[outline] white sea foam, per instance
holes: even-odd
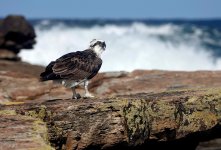
[[[43,30],[38,26],[35,27],[37,38],[37,43],[34,48],[34,50],[23,50],[20,54],[23,60],[35,64],[46,65],[51,61],[56,59],[62,55],[69,52],[86,49],[88,46],[90,41],[95,38],[102,39],[106,41],[107,48],[102,57],[103,59],[103,63],[101,71],[117,71],[122,70],[131,71],[135,69],[153,69],[176,70],[214,70],[221,69],[221,59],[214,60],[211,53],[201,45],[201,36],[202,32],[200,29],[196,29],[194,33],[182,35],[181,30],[183,28],[177,25],[167,24],[156,26],[146,25],[142,23],[134,23],[130,25],[119,26],[115,25],[95,26],[88,28],[82,27],[68,27],[61,24],[52,27],[48,29]]]

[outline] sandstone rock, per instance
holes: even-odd
[[[0,149],[3,150],[9,150],[16,149],[23,150],[28,149],[37,150],[41,149],[48,150],[53,150],[48,141],[47,128],[45,123],[38,119],[27,116],[20,115],[16,115],[15,111],[11,110],[0,110],[0,123],[1,121],[0,128]]]
[[[0,58],[3,59],[15,60],[19,60],[20,58],[13,52],[6,49],[1,49],[0,52]]]
[[[69,98],[73,95],[70,89],[67,89],[62,86],[57,84],[53,84],[51,81],[47,82],[39,82],[39,75],[43,70],[44,68],[40,66],[32,65],[22,62],[15,62],[3,60],[1,60],[0,63],[0,104],[1,102],[18,101],[35,100],[50,99],[65,98]],[[78,90],[80,93],[84,92],[82,88]]]
[[[124,148],[133,149],[160,149],[164,148],[175,149],[181,149],[180,147],[187,149],[195,149],[199,141],[200,144],[197,150],[213,148],[220,149],[221,128],[220,124],[220,114],[221,108],[220,104],[221,71],[200,71],[192,72],[164,71],[154,70],[150,71],[144,70],[138,70],[131,72],[118,72],[100,73],[91,81],[90,90],[98,98],[92,99],[82,99],[78,101],[68,100],[72,95],[71,90],[67,89],[60,85],[53,84],[52,82],[39,82],[38,78],[41,71],[43,71],[43,67],[35,66],[22,62],[0,61],[0,112],[16,112],[16,119],[8,118],[8,120],[15,120],[19,118],[28,117],[32,117],[39,119],[47,124],[49,140],[56,149],[107,149],[120,149]],[[78,92],[82,93],[83,89],[79,86]]]
[[[30,101],[26,103],[14,105],[0,105],[2,111],[14,110],[18,114],[25,116],[32,116],[41,119],[47,123],[49,139],[53,146],[57,149],[123,149],[127,148],[134,149],[158,149],[162,148],[177,149],[195,149],[198,143],[202,140],[208,139],[208,137],[214,138],[213,133],[221,133],[221,105],[220,101],[221,97],[221,89],[217,89],[199,90],[188,90],[174,91],[151,94],[144,94],[128,95],[110,98],[92,99],[82,99],[77,101],[65,99],[57,99],[39,102],[40,101]]]
[[[203,142],[202,141],[196,149],[197,150],[220,150],[221,148],[221,138],[218,138],[216,139]],[[221,132],[217,133],[217,134],[221,134],[219,133]]]
[[[169,90],[191,89],[202,88],[210,88],[221,87],[221,71],[197,71],[193,72],[175,71],[146,70],[136,70],[132,72],[112,72],[100,73],[93,78],[89,85],[89,90],[95,95],[99,97],[108,96],[115,96],[128,94],[147,93],[152,93],[161,92]],[[0,61],[0,71],[2,70],[4,72],[4,76],[1,72],[3,82],[7,76],[7,73],[11,75],[8,76],[12,76],[10,82],[18,77],[26,78],[30,83],[34,80],[34,84],[26,85],[25,86],[41,85],[50,84],[49,89],[49,93],[54,93],[55,98],[58,91],[60,94],[69,94],[65,96],[57,98],[67,98],[71,97],[71,91],[68,89],[66,89],[59,85],[55,85],[51,86],[53,82],[38,82],[39,75],[44,69],[44,67],[33,65],[26,63],[22,62]],[[80,86],[77,90],[81,93],[85,90]],[[23,82],[21,82],[20,85],[14,84],[14,87],[18,87],[22,86]],[[7,84],[5,84],[5,88],[10,89],[10,87],[7,87]],[[20,82],[19,78],[17,81]]]
[[[6,60],[0,60],[0,71],[10,72],[14,74],[14,77],[18,76],[21,77],[28,77],[39,78],[39,74],[44,70],[44,67],[36,65],[34,65],[24,62],[21,61],[17,62]]]
[[[0,53],[2,53],[2,50],[6,50],[14,53],[15,54],[20,53],[18,52],[22,49],[32,49],[34,44],[35,44],[35,36],[36,38],[35,32],[33,28],[26,20],[23,16],[16,16],[10,15],[12,16],[8,16],[0,22]],[[4,55],[3,59],[19,59],[16,57],[10,57],[13,55],[9,54],[7,58],[7,55]],[[4,54],[8,54],[6,53],[4,52]]]
[[[71,97],[71,91],[69,91],[63,87],[61,86],[52,84],[52,82],[43,82],[45,83],[39,82],[38,78],[31,77],[27,75],[25,76],[20,75],[22,74],[6,71],[0,71],[0,88],[1,86],[0,93],[0,103],[2,102],[17,101],[36,100],[56,98],[64,98],[68,96]]]
[[[221,87],[221,71],[197,71],[193,72],[175,71],[171,71],[149,70],[136,70],[130,73],[124,72],[112,73],[106,72],[108,73],[101,73],[96,76],[92,81],[89,87],[92,91],[98,95],[107,96],[112,96],[128,94],[145,93],[156,92],[160,92],[170,90],[186,89],[190,89],[210,87]]]

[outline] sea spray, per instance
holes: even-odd
[[[107,49],[102,57],[103,63],[101,71],[118,71],[120,70],[131,71],[135,69],[152,69],[175,70],[216,70],[221,69],[221,59],[218,52],[221,51],[221,30],[215,28],[211,28],[207,26],[200,26],[196,24],[189,24],[185,23],[181,24],[175,24],[171,22],[156,24],[149,24],[145,22],[139,22],[135,21],[133,22],[120,24],[115,22],[111,23],[109,22],[100,24],[94,23],[90,25],[82,23],[77,24],[70,21],[51,22],[50,20],[44,20],[34,24],[37,36],[37,43],[32,51],[27,51],[23,50],[20,54],[23,60],[35,64],[46,65],[51,61],[56,59],[66,53],[86,49],[90,41],[94,38],[105,40],[107,45]]]

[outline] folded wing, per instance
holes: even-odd
[[[46,80],[66,79],[75,80],[91,79],[96,75],[100,68],[102,64],[102,60],[98,57],[97,57],[95,53],[94,53],[90,50],[87,50],[83,51],[79,51],[71,53],[69,53],[61,57],[55,61],[50,63],[46,68],[45,72],[40,75],[46,78]]]

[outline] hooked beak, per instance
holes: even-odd
[[[105,51],[106,47],[106,43],[104,42],[103,41],[102,46],[104,49]]]

